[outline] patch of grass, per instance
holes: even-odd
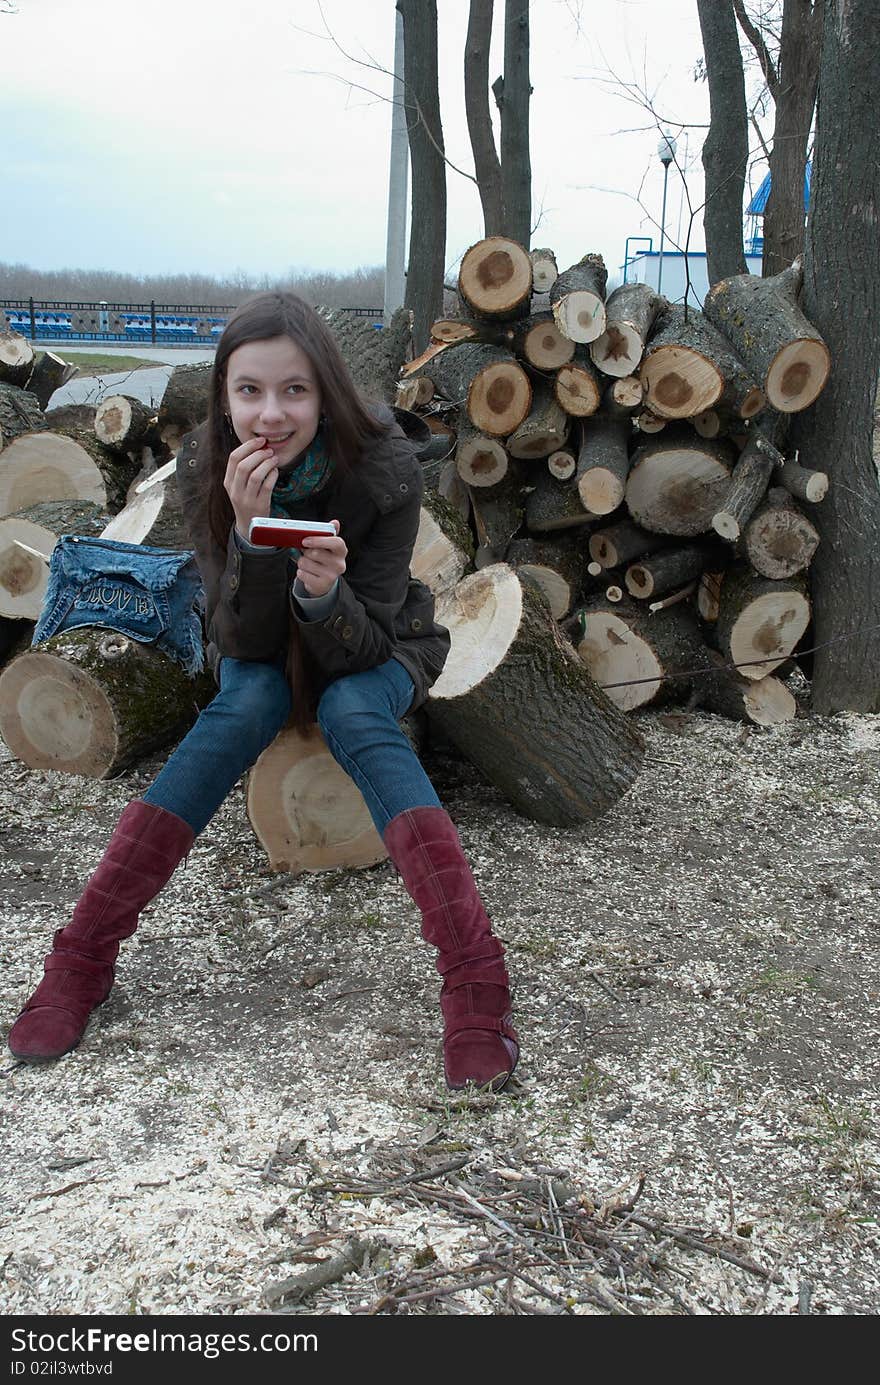
[[[581,1103],[590,1101],[606,1093],[611,1088],[611,1079],[594,1063],[590,1063],[583,1071],[579,1080],[571,1092],[572,1100]]]
[[[128,370],[157,367],[162,362],[126,355],[119,355],[96,352],[78,352],[70,351],[63,357],[77,366],[80,375],[85,375],[97,372],[113,373]]]
[[[805,990],[817,989],[818,981],[812,973],[789,971],[771,966],[765,969],[750,986],[746,988],[745,994],[757,992],[771,992],[781,994],[796,994]]]

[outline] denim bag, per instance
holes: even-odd
[[[178,662],[191,677],[205,667],[201,622],[194,604],[201,598],[201,581],[192,552],[77,536],[60,537],[51,555],[48,589],[32,641],[34,646],[60,632],[85,625],[113,629],[141,643],[152,644]]]

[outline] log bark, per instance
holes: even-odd
[[[763,505],[754,514],[744,530],[745,551],[753,568],[760,574],[771,579],[785,579],[805,570],[810,564],[819,543],[819,534],[816,528],[795,504],[788,491],[782,488],[771,488]]]
[[[321,307],[318,311],[329,328],[357,388],[365,398],[394,404],[398,380],[402,368],[411,355],[413,344],[412,316],[409,307],[400,308],[393,314],[389,323],[377,330],[371,317],[354,315],[349,312]]]
[[[589,343],[601,336],[605,329],[605,291],[607,283],[607,270],[601,255],[591,253],[559,275],[550,291],[550,300],[555,321],[563,335],[576,342]]]
[[[726,442],[701,440],[689,429],[685,431],[671,430],[636,449],[626,489],[626,503],[632,517],[641,527],[656,532],[691,537],[709,530],[714,515],[727,494],[736,456],[735,450]]]
[[[430,718],[524,816],[556,826],[573,826],[597,817],[618,801],[635,780],[642,763],[643,741],[630,723],[599,689],[559,631],[542,599],[507,566],[499,563],[463,581],[437,617],[450,630],[453,645],[445,669],[431,690],[427,710]]]
[[[568,437],[569,427],[568,416],[544,381],[540,381],[534,386],[531,407],[528,415],[507,440],[507,447],[512,457],[526,459],[543,458],[563,447]]]
[[[87,430],[93,430],[97,409],[96,405],[85,403],[63,405],[55,407],[48,411],[45,421],[45,427],[54,430],[65,431],[69,428],[83,428]]]
[[[554,389],[556,400],[566,413],[574,417],[589,417],[597,412],[601,399],[601,389],[597,373],[583,348],[577,348],[573,360],[559,369],[555,378]]]
[[[744,419],[760,413],[766,402],[760,389],[725,337],[701,313],[675,305],[665,313],[660,326],[647,347],[640,371],[647,407],[660,418],[675,419],[692,417],[720,403]]]
[[[589,555],[602,569],[609,569],[628,564],[634,560],[654,552],[668,545],[668,541],[664,536],[647,531],[630,520],[621,520],[613,524],[597,528],[592,532],[589,542]]]
[[[633,375],[639,368],[650,331],[659,313],[668,306],[667,301],[645,283],[622,284],[609,297],[606,304],[606,324],[604,332],[590,345],[590,354],[594,364],[606,375],[622,378]]]
[[[826,472],[807,469],[792,461],[786,461],[779,471],[780,482],[794,497],[813,504],[823,500],[829,489],[829,478]]]
[[[447,347],[432,360],[426,369],[438,393],[459,407],[464,406],[474,427],[492,436],[508,437],[528,414],[531,405],[532,387],[526,374],[511,353],[496,347],[477,343],[463,343]]]
[[[713,637],[717,647],[728,662],[736,665],[741,676],[754,681],[764,678],[789,657],[801,639],[810,621],[810,605],[805,582],[796,577],[780,581],[770,581],[743,567],[727,572],[721,587],[718,618],[715,623]]]
[[[723,280],[711,289],[704,302],[704,315],[727,336],[762,388],[771,406],[783,414],[803,411],[818,398],[828,379],[831,363],[829,350],[819,333],[806,318],[798,305],[803,279],[802,264],[796,263],[772,279],[761,279],[751,275],[741,275]]]
[[[211,364],[177,365],[169,378],[158,410],[158,430],[162,442],[173,454],[178,450],[183,437],[207,418],[209,406],[209,387],[212,369]]]
[[[261,755],[248,776],[246,808],[252,828],[268,856],[271,869],[296,874],[337,869],[356,869],[376,864],[387,856],[361,793],[353,779],[339,766],[329,751],[317,725],[305,733],[286,727]]]
[[[532,291],[532,267],[528,252],[521,243],[504,236],[490,236],[470,247],[461,260],[458,283],[459,296],[475,316],[505,321],[522,315],[527,310]]]
[[[522,525],[524,516],[524,471],[522,465],[511,459],[507,473],[496,486],[468,489],[480,548],[475,556],[477,568],[502,559],[512,539]]]
[[[721,537],[732,543],[738,541],[749,519],[763,499],[773,472],[773,463],[752,439],[741,454],[733,470],[730,487],[721,505],[712,518],[712,527]]]
[[[595,521],[595,516],[585,510],[581,500],[575,476],[569,481],[559,481],[547,471],[541,471],[531,478],[532,489],[527,494],[525,504],[525,523],[530,532],[540,534],[551,533],[571,528],[580,528]]]
[[[78,373],[78,367],[74,364],[66,361],[49,351],[43,351],[37,357],[27,384],[28,392],[35,396],[43,409],[47,409],[53,394]]]
[[[452,505],[436,492],[426,492],[423,497],[418,530],[410,566],[411,574],[427,584],[436,597],[441,597],[454,588],[473,565],[474,546],[469,527]]]
[[[23,389],[0,382],[0,448],[6,447],[17,437],[25,433],[38,431],[48,427],[44,414],[36,397]]]
[[[545,594],[554,619],[560,621],[568,614],[579,592],[584,579],[586,555],[582,544],[573,539],[565,538],[550,542],[524,538],[515,540],[508,546],[505,561],[518,572],[536,582]]]
[[[51,769],[93,778],[108,778],[184,733],[217,690],[210,674],[190,680],[176,663],[152,647],[135,642],[111,630],[81,627],[58,635],[11,661],[0,675],[0,733],[12,753],[33,769]]]
[[[698,578],[706,567],[717,565],[717,545],[706,542],[668,548],[642,558],[629,566],[625,574],[625,585],[631,596],[642,600],[649,600],[667,595]]]
[[[609,515],[623,502],[630,465],[628,442],[632,430],[629,420],[601,414],[597,414],[581,424],[581,441],[577,466],[577,483],[580,496],[585,509],[596,515]]]

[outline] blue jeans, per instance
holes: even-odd
[[[196,836],[202,831],[237,782],[282,729],[290,713],[291,694],[284,672],[277,665],[224,658],[220,665],[220,692],[200,715],[144,796],[144,800],[176,814],[190,825]],[[442,805],[399,723],[412,702],[415,688],[408,672],[393,658],[377,668],[338,679],[325,690],[318,707],[318,721],[331,754],[359,786],[380,836],[391,819],[407,808]]]

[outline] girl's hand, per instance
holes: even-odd
[[[224,479],[224,486],[234,510],[237,532],[247,541],[250,522],[255,517],[268,517],[270,513],[271,497],[278,475],[274,451],[261,438],[253,438],[233,450],[230,454]]]
[[[297,563],[297,575],[311,597],[324,596],[346,569],[347,546],[339,534],[339,520],[332,520],[337,532],[335,536],[325,535],[314,535],[303,539],[302,556]]]

